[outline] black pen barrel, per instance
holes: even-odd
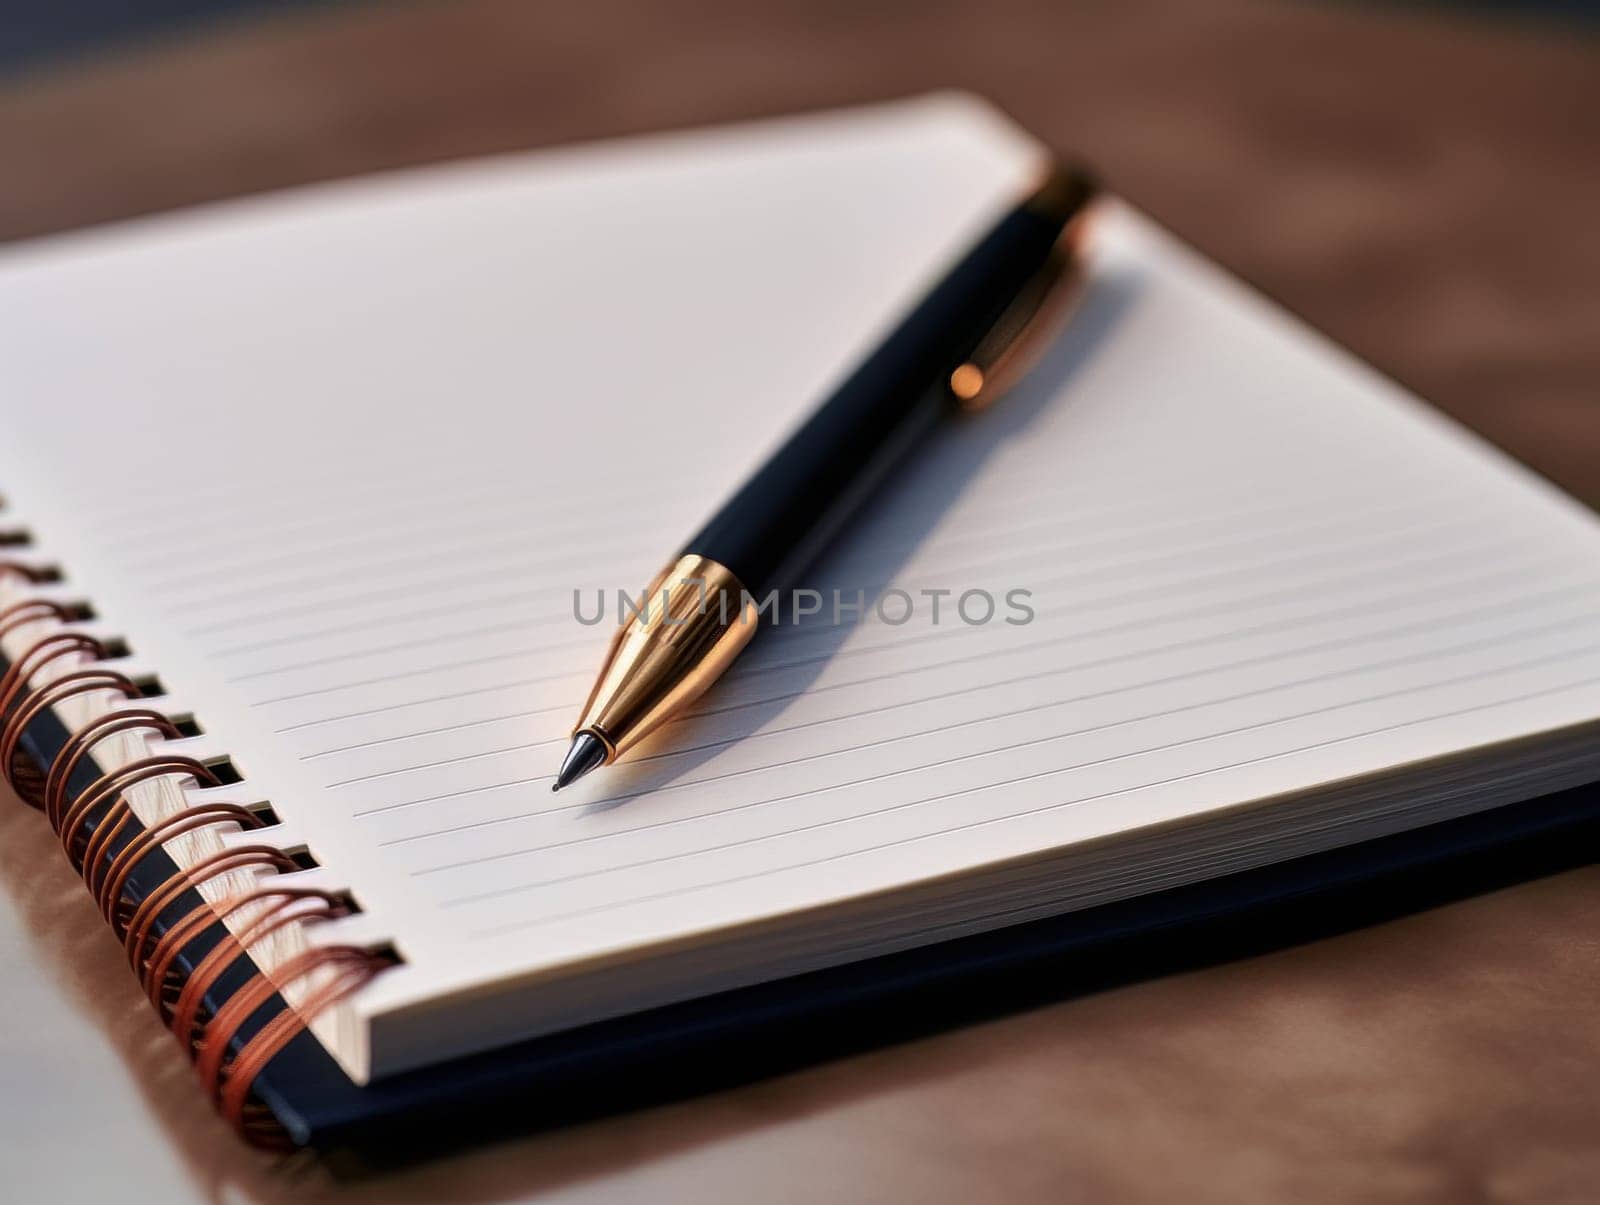
[[[947,412],[984,407],[1026,368],[1029,332],[1041,333],[1049,304],[1067,281],[1094,186],[1080,173],[1058,166],[1026,201],[1002,217],[693,538],[647,591],[652,603],[619,629],[573,731],[573,740],[553,783],[557,790],[629,752],[698,699],[753,639],[752,602],[764,608],[772,591],[788,585],[909,447]]]
[[[683,551],[713,560],[729,569],[753,596],[790,585],[908,449],[957,406],[948,382],[1047,259],[1084,198],[1058,188],[1051,203],[1039,204],[1039,194],[1004,216],[945,276],[829,397],[686,544]],[[1067,183],[1086,193],[1088,182],[1073,176]]]

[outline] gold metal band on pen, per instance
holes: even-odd
[[[711,559],[688,553],[656,577],[641,605],[615,633],[601,673],[572,733],[590,732],[605,744],[608,765],[703,693],[755,635],[759,618],[756,604],[730,569]]]

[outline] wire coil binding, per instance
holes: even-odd
[[[161,751],[102,772],[74,795],[70,786],[104,740],[143,731],[158,741],[179,740],[184,735],[169,716],[146,703],[138,683],[109,665],[115,651],[94,636],[67,627],[79,617],[70,607],[40,596],[0,606],[0,639],[37,624],[55,625],[12,658],[0,678],[0,771],[22,801],[42,812],[125,952],[145,994],[192,1060],[207,1094],[225,1118],[250,1142],[274,1149],[289,1149],[289,1137],[252,1090],[258,1074],[322,1012],[340,1003],[393,963],[391,956],[353,945],[309,945],[266,973],[248,959],[253,946],[290,926],[347,916],[354,910],[347,896],[320,888],[264,882],[212,903],[199,889],[235,871],[285,875],[301,868],[288,854],[265,840],[227,846],[168,876],[152,887],[145,877],[135,889],[136,873],[173,840],[215,825],[253,832],[266,826],[260,814],[236,803],[197,802],[146,827],[134,813],[127,792],[164,778],[204,787],[221,785],[214,771],[193,757]],[[44,767],[22,746],[23,734],[45,713],[87,695],[116,697],[116,705],[77,728]],[[36,585],[60,580],[58,573],[9,556],[0,556],[0,578]],[[281,993],[292,985],[303,989],[295,1005]],[[267,1007],[281,998],[283,1006],[268,1015]]]

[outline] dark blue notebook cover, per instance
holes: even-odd
[[[1358,926],[1522,879],[1592,861],[1600,847],[1600,783],[1365,843],[1114,904],[682,1003],[502,1048],[359,1087],[351,1082],[309,1033],[296,1038],[257,1079],[256,1090],[296,1142],[332,1154],[356,1169],[421,1157],[450,1147],[718,1089],[844,1054],[1136,979],[1263,951]],[[52,716],[29,729],[30,753],[44,765],[66,738]],[[176,871],[153,857],[144,867],[146,891]]]

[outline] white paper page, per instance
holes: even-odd
[[[1589,514],[1198,262],[1125,208],[1112,206],[1098,234],[1084,309],[1027,385],[986,415],[941,431],[809,578],[815,588],[903,588],[916,605],[910,622],[805,623],[766,633],[712,695],[635,759],[554,797],[548,784],[608,634],[573,618],[573,591],[634,589],[938,271],[1022,187],[1035,150],[969,101],[941,98],[875,110],[413,173],[22,247],[0,260],[0,354],[8,368],[0,483],[52,555],[204,725],[365,914],[319,935],[393,941],[406,960],[358,998],[367,1017],[554,968],[1600,715],[1600,531]],[[957,595],[975,588],[1000,600],[995,621],[970,625],[952,614]],[[479,1043],[474,1033],[440,1033],[425,1055],[440,1058]],[[1028,590],[1032,623],[1004,623],[1011,590]],[[937,625],[924,589],[950,589]],[[661,471],[678,456],[701,472]]]

